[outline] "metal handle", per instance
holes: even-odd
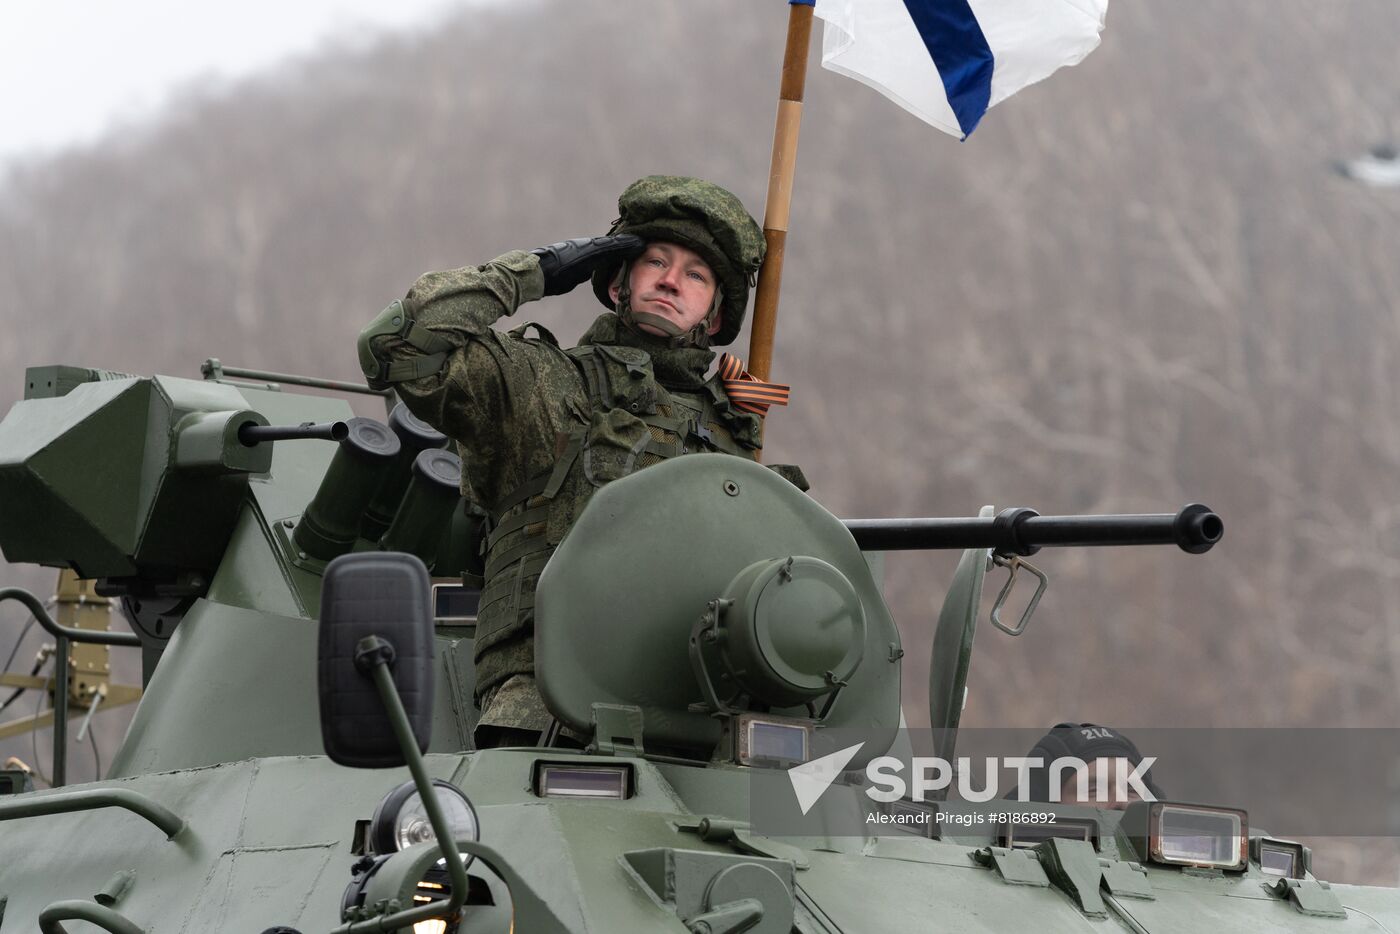
[[[234,378],[272,382],[360,394],[381,396],[391,400],[395,397],[392,390],[375,390],[361,383],[312,377],[237,367],[225,366],[216,358],[207,358],[201,365],[201,372],[205,380],[223,380],[230,377]]]
[[[60,922],[66,920],[79,920],[93,924],[113,934],[145,934],[145,930],[114,910],[92,901],[80,900],[69,900],[52,903],[39,913],[39,926],[42,934],[67,934],[67,930]]]
[[[1017,555],[1004,556],[995,553],[990,557],[993,564],[1008,568],[1009,575],[995,601],[990,614],[990,619],[994,626],[1010,636],[1019,636],[1024,632],[1048,586],[1048,576],[1043,572]],[[1013,627],[1008,626],[1001,620],[1000,613],[1015,585],[1017,573],[1019,569],[1024,569],[1038,579],[1037,588],[1023,612],[1017,624]]]
[[[102,630],[89,630],[63,626],[54,621],[41,601],[32,593],[21,588],[0,588],[0,602],[12,599],[24,604],[42,628],[53,635],[74,642],[139,647],[141,643],[140,638],[134,633],[113,632]]]
[[[56,638],[53,740],[53,784],[56,788],[66,783],[69,653],[71,642],[139,647],[142,642],[137,634],[100,630],[89,630],[63,626],[54,621],[41,601],[29,591],[14,587],[0,589],[0,602],[11,598],[23,604],[42,628]]]
[[[16,800],[0,802],[0,822],[9,820],[114,807],[123,808],[139,815],[162,830],[168,838],[173,838],[186,827],[186,822],[172,811],[149,797],[132,789],[120,788],[98,788],[23,797]]]

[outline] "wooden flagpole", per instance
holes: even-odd
[[[764,222],[767,253],[758,278],[750,345],[748,370],[756,379],[765,380],[769,378],[798,143],[814,9],[810,2],[791,2],[783,64]]]

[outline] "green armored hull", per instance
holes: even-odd
[[[122,600],[140,641],[147,684],[134,720],[106,781],[0,796],[0,930],[175,932],[295,930],[534,931],[662,931],[842,934],[907,931],[1400,931],[1400,892],[1318,882],[1301,859],[1283,874],[1264,872],[1255,845],[1241,836],[1238,863],[1184,866],[1154,853],[1144,812],[1053,807],[1086,832],[1013,845],[990,821],[904,827],[889,815],[919,811],[918,803],[874,801],[860,770],[899,743],[901,642],[860,547],[903,547],[896,538],[1016,534],[1023,553],[1047,525],[1035,516],[966,521],[962,526],[844,524],[774,473],[737,459],[702,454],[650,468],[600,490],[539,581],[538,680],[558,726],[539,748],[474,749],[473,621],[460,574],[470,568],[470,531],[435,441],[417,428],[355,421],[344,402],[216,380],[145,379],[65,367],[29,371],[30,394],[0,424],[0,542],[7,559],[70,568]],[[323,586],[340,556],[406,552],[436,577],[429,674],[418,678],[401,662],[393,675],[406,703],[422,692],[426,776],[455,786],[475,821],[458,843],[470,859],[459,891],[434,835],[391,839],[396,813],[387,800],[411,779],[413,768],[350,768],[327,757],[325,626],[343,607],[322,613]],[[988,550],[1017,551],[971,540],[935,637],[934,718],[956,728]],[[776,832],[775,811],[799,809],[797,772],[823,758],[822,736],[858,730],[862,742],[787,832]],[[1213,542],[1219,533],[1199,511],[1172,517],[1140,540]],[[256,440],[247,428],[328,424],[320,439]],[[940,803],[949,814],[1004,811],[1005,804]],[[103,451],[101,471],[79,452]]]
[[[483,840],[494,845],[570,931],[686,931],[673,902],[677,894],[700,902],[712,877],[727,866],[781,864],[794,884],[793,931],[814,932],[1085,930],[1212,931],[1392,931],[1400,921],[1400,901],[1392,890],[1332,885],[1346,919],[1304,916],[1291,901],[1270,895],[1258,870],[1210,880],[1152,867],[1143,878],[1151,898],[1119,896],[1116,901],[1140,928],[1115,916],[1095,921],[1044,875],[1015,880],[972,859],[978,840],[934,841],[901,834],[850,842],[839,852],[801,848],[793,855],[781,843],[754,838],[712,844],[686,828],[728,801],[737,820],[745,817],[747,781],[741,774],[618,758],[636,774],[636,796],[619,802],[541,800],[529,791],[535,762],[595,762],[597,758],[495,749],[475,754],[428,756],[429,772],[460,786],[479,810]],[[45,907],[71,899],[91,900],[123,869],[136,874],[113,908],[143,931],[263,930],[282,924],[308,933],[338,926],[341,897],[350,878],[356,824],[405,773],[350,770],[315,756],[255,758],[207,768],[162,772],[18,797],[5,808],[93,787],[130,789],[170,809],[187,823],[173,838],[138,815],[117,809],[8,820],[0,885],[8,899],[2,930],[34,930]],[[480,867],[470,870],[486,888],[466,909],[459,931],[508,931],[510,895],[494,874]],[[672,876],[651,871],[670,857]]]

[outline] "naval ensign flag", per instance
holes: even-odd
[[[1062,66],[1076,64],[1098,45],[1108,0],[815,0],[814,14],[825,21],[822,64],[826,68],[866,83],[926,122],[963,139],[975,128],[986,109],[1022,88],[1045,78]],[[789,0],[795,3],[810,3],[814,0]]]

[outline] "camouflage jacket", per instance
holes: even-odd
[[[750,456],[760,443],[760,420],[731,406],[717,376],[705,377],[715,354],[705,348],[673,348],[627,329],[611,312],[597,319],[576,348],[565,350],[543,329],[529,324],[510,332],[497,331],[491,324],[544,293],[537,257],[517,250],[482,266],[425,274],[402,301],[403,314],[435,336],[425,343],[440,344],[440,366],[393,384],[413,413],[455,440],[463,460],[463,493],[486,510],[492,519],[477,636],[477,693],[489,703],[492,692],[510,677],[533,673],[533,591],[540,569],[597,486],[670,456],[695,451],[717,451]],[[416,360],[433,367],[424,348],[399,335],[371,337],[375,359],[405,366]],[[483,722],[534,728],[539,716],[494,716],[489,708]]]

